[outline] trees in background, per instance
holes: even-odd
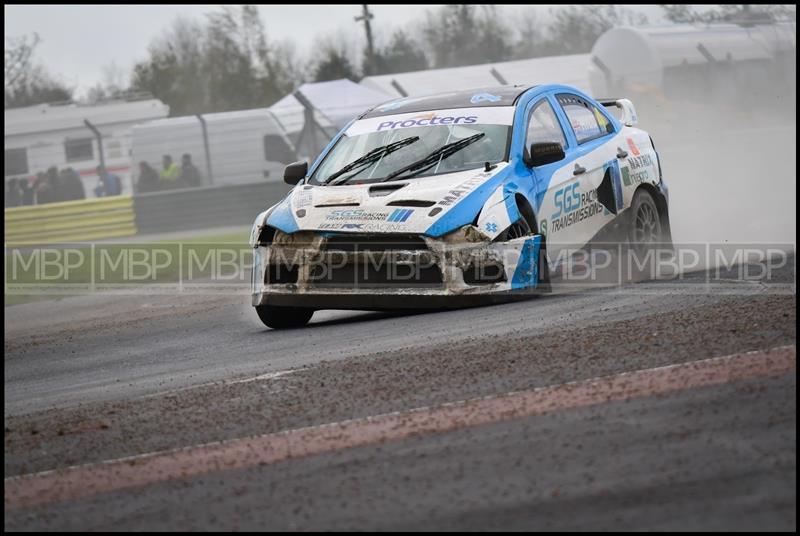
[[[428,59],[420,44],[404,30],[400,29],[395,31],[384,46],[379,46],[375,53],[375,65],[374,69],[369,69],[369,60],[365,54],[363,71],[364,75],[388,74],[429,69]]]
[[[311,81],[320,82],[344,78],[348,78],[352,80],[358,80],[360,76],[350,58],[354,56],[351,52],[345,34],[340,33],[316,39],[313,46],[314,51],[309,66],[311,73]]]
[[[672,22],[681,23],[737,22],[741,23],[754,22],[766,22],[785,19],[794,20],[796,16],[796,8],[790,5],[765,5],[728,5],[706,6],[697,11],[696,6],[688,5],[661,5],[665,18]]]
[[[426,12],[426,18],[422,25],[422,38],[427,47],[428,56],[432,67],[438,68],[459,66],[503,60],[508,58],[512,52],[505,24],[501,19],[498,10],[492,5],[477,6],[473,5],[446,5],[437,10]]]
[[[130,89],[149,92],[170,106],[170,115],[179,115],[225,111],[268,106],[293,89],[301,79],[294,71],[296,58],[294,48],[289,45],[268,43],[257,6],[246,5],[238,8],[224,5],[220,12],[210,13],[206,24],[180,18],[176,19],[169,30],[150,45],[147,58],[134,66]]]
[[[5,77],[5,90],[4,105],[5,109],[26,106],[49,102],[71,100],[74,90],[52,76],[40,65],[34,61],[34,53],[37,46],[40,42],[39,36],[35,32],[32,36],[12,37],[6,36],[4,53],[5,59],[4,73]]]
[[[337,33],[317,37],[309,59],[300,58],[293,43],[269,41],[257,6],[247,5],[238,7],[226,6],[208,14],[205,21],[178,18],[148,46],[146,58],[134,65],[128,85],[115,64],[105,68],[103,82],[88,91],[87,100],[94,101],[121,95],[128,91],[147,91],[170,106],[171,116],[269,106],[304,82],[347,78],[357,81],[363,76],[467,65],[564,54],[587,53],[602,33],[616,25],[647,23],[646,17],[627,8],[607,5],[583,5],[552,8],[546,14],[532,10],[502,11],[494,5],[448,5],[426,11],[417,23],[408,26],[416,31],[399,29],[390,34],[375,31],[375,52],[372,61],[354,43],[352,28],[340,28]],[[38,39],[35,33],[32,37],[6,38],[6,107],[70,99],[74,91],[47,74],[32,58]],[[674,22],[736,21],[794,17],[797,9],[792,6],[758,6],[732,5],[708,6],[662,5],[665,17]]]

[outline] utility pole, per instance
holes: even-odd
[[[367,51],[369,72],[366,74],[375,74],[375,62],[374,47],[370,21],[373,17],[373,14],[369,11],[367,3],[362,6],[362,16],[356,17],[353,19],[358,22],[363,20],[364,22],[367,41]]]

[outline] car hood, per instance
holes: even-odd
[[[304,230],[342,233],[411,233],[439,236],[473,221],[487,200],[510,173],[509,163],[502,162],[490,171],[476,169],[428,177],[383,183],[331,186],[297,185],[287,197],[265,214],[267,224],[288,233]]]

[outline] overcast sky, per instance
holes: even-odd
[[[49,71],[70,85],[78,87],[78,97],[89,87],[102,80],[104,69],[113,63],[125,74],[125,83],[134,63],[145,58],[148,44],[168,27],[177,15],[204,20],[204,14],[219,10],[217,5],[5,5],[5,36],[16,36],[28,35],[34,32],[39,34],[41,42],[36,51],[36,57]],[[363,41],[363,27],[352,19],[361,13],[361,5],[261,5],[259,9],[269,40],[294,40],[301,56],[305,57],[315,36],[344,31],[359,47]],[[393,29],[421,19],[425,10],[439,6],[389,5],[372,5],[375,33],[389,32]],[[535,9],[546,17],[550,6],[501,6],[509,15],[522,9]],[[645,13],[652,19],[660,19],[660,10],[656,5],[635,8]]]

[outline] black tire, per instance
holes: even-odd
[[[309,322],[313,315],[314,311],[313,309],[298,307],[290,307],[266,305],[256,306],[256,311],[261,321],[268,327],[275,329],[282,329],[303,327]]]
[[[636,251],[644,251],[665,243],[666,238],[657,205],[651,193],[643,188],[636,192],[631,205],[631,214],[629,224],[628,238],[631,245]]]
[[[629,281],[651,280],[656,274],[654,263],[658,263],[662,256],[665,248],[671,252],[671,246],[668,242],[668,237],[655,201],[651,193],[644,189],[639,189],[632,200],[630,218],[628,225],[628,242],[631,252],[636,258],[637,263],[627,262],[623,263],[632,271],[626,275]]]

